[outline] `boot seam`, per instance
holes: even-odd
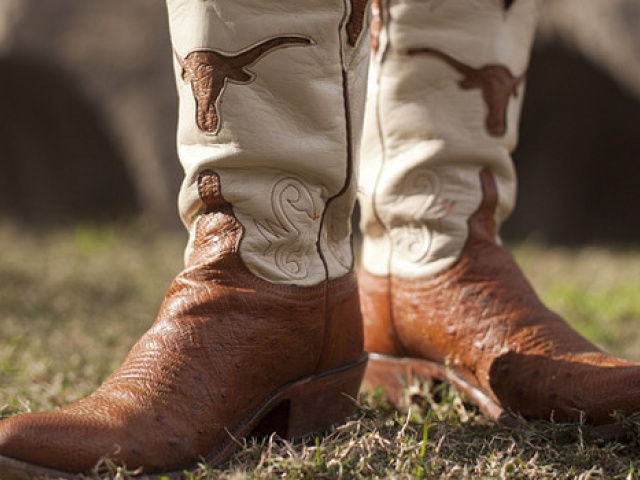
[[[344,194],[350,186],[353,173],[353,147],[351,113],[349,105],[349,96],[348,73],[344,61],[344,36],[346,33],[346,26],[348,22],[349,13],[345,0],[343,18],[341,22],[337,33],[340,47],[339,52],[341,71],[341,75],[343,102],[343,112],[345,125],[346,145],[346,167],[345,180],[342,188],[325,202],[324,208],[322,213],[316,246],[318,253],[325,270],[324,319],[323,334],[318,357],[314,371],[318,372],[324,356],[324,351],[326,347],[329,322],[329,294],[328,283],[330,280],[330,275],[328,263],[322,249],[322,237],[324,229],[327,212],[332,202]],[[352,253],[349,272],[353,272],[354,258]],[[350,237],[350,245],[352,240],[352,234]]]

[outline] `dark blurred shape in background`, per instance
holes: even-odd
[[[74,80],[44,65],[12,57],[0,61],[0,100],[0,110],[2,117],[0,124],[1,165],[0,182],[0,212],[13,220],[43,223],[94,219],[100,220],[125,216],[139,210],[134,185],[121,155],[110,138],[110,132],[96,112],[73,88]]]
[[[157,0],[1,0],[0,5],[0,218],[15,218],[38,223],[118,218],[144,213],[161,226],[178,226],[175,197],[182,177],[175,150],[176,103],[172,59],[164,2]],[[521,130],[521,142],[515,156],[520,179],[520,192],[517,210],[503,229],[507,240],[533,239],[551,243],[638,243],[640,239],[640,189],[636,186],[640,180],[640,2],[633,0],[545,0],[537,43],[531,63]]]
[[[144,213],[163,226],[178,226],[175,200],[181,173],[175,151],[176,101],[171,51],[164,2],[156,0],[59,0],[48,2],[37,0],[0,0],[0,163],[0,217],[22,218],[29,222],[52,223],[126,217]]]
[[[640,243],[640,106],[640,2],[636,0],[546,0],[533,57],[530,66],[520,134],[521,142],[514,156],[520,181],[520,191],[516,211],[503,230],[506,239],[531,238],[548,243],[578,244],[591,243]]]

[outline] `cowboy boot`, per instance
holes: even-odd
[[[335,0],[265,3],[252,0],[225,2],[193,0],[168,0],[180,101],[178,147],[186,175],[180,194],[180,213],[190,233],[186,267],[171,284],[154,325],[131,350],[123,365],[91,395],[56,412],[22,414],[0,422],[0,478],[68,477],[89,471],[105,457],[146,474],[166,471],[171,476],[204,460],[216,465],[228,459],[241,438],[260,432],[294,438],[323,429],[350,416],[367,361],[362,349],[362,327],[353,263],[349,217],[355,197],[354,162],[364,104],[364,85],[369,54],[364,2]]]
[[[537,1],[455,0],[440,1],[382,0],[379,9],[381,27],[374,58],[363,138],[361,185],[362,228],[364,235],[360,291],[365,328],[365,350],[371,353],[364,384],[369,388],[384,386],[392,400],[398,401],[403,384],[415,377],[430,377],[451,382],[493,419],[503,418],[510,410],[528,418],[574,421],[583,417],[594,424],[613,424],[613,411],[634,412],[640,407],[640,367],[606,354],[573,331],[560,317],[545,308],[498,237],[499,225],[514,207],[516,179],[510,153],[515,146],[526,71],[537,14]]]

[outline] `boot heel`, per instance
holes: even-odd
[[[296,383],[283,392],[280,402],[261,421],[251,434],[257,436],[270,434],[274,432],[283,438],[290,439],[297,439],[312,433],[319,433],[328,429],[331,425],[344,422],[354,412],[354,400],[357,396],[367,363],[367,358],[365,353],[357,363],[304,379]]]

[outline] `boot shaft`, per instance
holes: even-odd
[[[372,68],[363,142],[361,181],[362,228],[365,235],[362,263],[368,271],[377,275],[392,274],[407,278],[430,276],[444,270],[457,260],[468,237],[468,220],[482,200],[479,172],[488,167],[496,179],[499,195],[495,218],[498,225],[508,216],[515,203],[516,178],[510,154],[517,142],[517,128],[524,92],[524,82],[537,16],[537,0],[518,0],[507,7],[498,1],[456,0],[421,2],[402,0],[382,0],[379,5],[380,29]]]
[[[360,0],[342,1],[282,2],[258,5],[256,1],[211,2],[170,0],[168,4],[180,104],[178,139],[179,156],[186,173],[179,200],[181,216],[192,237],[185,257],[190,257],[195,223],[204,209],[197,193],[197,178],[202,169],[213,169],[219,175],[222,188],[244,230],[240,253],[248,268],[259,277],[273,282],[309,286],[344,275],[352,269],[351,235],[349,219],[355,198],[355,158],[360,136],[368,58],[368,4]]]

